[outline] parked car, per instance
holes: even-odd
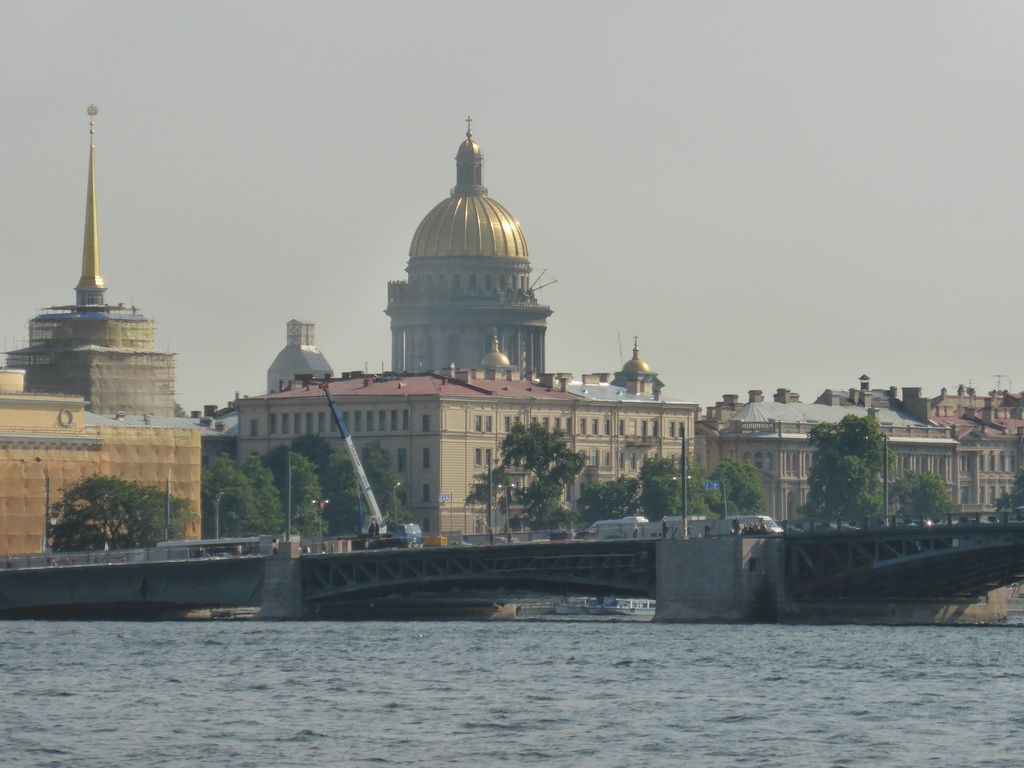
[[[417,523],[398,523],[390,526],[394,538],[397,545],[403,547],[421,547],[423,544],[423,536],[421,528]]]

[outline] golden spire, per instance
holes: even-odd
[[[106,286],[100,273],[100,257],[95,182],[94,142],[95,122],[90,119],[90,147],[85,229],[81,278],[76,287],[76,304],[80,306],[100,305],[104,303],[103,294]],[[95,105],[90,105],[86,113],[93,119],[99,111]]]

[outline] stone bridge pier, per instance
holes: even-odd
[[[796,624],[884,624],[895,625],[940,624],[981,624],[1000,623],[1006,620],[1005,589],[996,589],[979,598],[967,599],[934,598],[836,599],[794,599],[789,592],[787,583],[785,541],[783,536],[760,537],[737,536],[663,541],[658,544],[657,612],[654,620],[660,622],[724,623],[773,622]]]

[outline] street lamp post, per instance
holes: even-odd
[[[225,493],[224,491],[219,491],[216,496],[214,501],[215,511],[215,539],[220,539],[219,528],[219,508],[220,502]]]
[[[41,543],[41,552],[45,553],[48,545],[48,529],[50,509],[50,478],[47,466],[41,457],[37,457],[33,460],[41,466],[44,474],[45,490],[45,502]],[[28,464],[28,460],[22,458],[20,463]]]
[[[394,520],[397,516],[398,507],[397,506],[397,489],[402,485],[401,481],[396,481],[392,489],[393,502],[392,513],[392,519]]]

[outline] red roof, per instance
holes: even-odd
[[[512,381],[483,379],[467,382],[430,372],[423,374],[386,375],[380,376],[370,375],[342,380],[333,380],[329,382],[330,391],[335,398],[368,397],[378,398],[391,396],[400,397],[434,395],[445,397],[477,397],[486,396],[516,398],[549,398],[565,400],[582,400],[579,395],[545,387],[533,381]],[[292,399],[308,397],[323,398],[318,382],[307,386],[254,397],[248,399]]]

